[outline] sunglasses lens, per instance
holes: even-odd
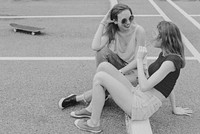
[[[134,18],[134,16],[130,16],[129,19],[130,22],[132,22]]]
[[[126,24],[128,20],[125,18],[123,19],[122,19],[121,23],[124,24]],[[131,15],[129,18],[129,21],[132,22],[134,18],[135,17]]]
[[[123,24],[127,23],[127,19],[123,18],[125,19],[122,19],[121,23]]]

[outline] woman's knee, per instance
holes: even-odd
[[[103,71],[106,72],[110,67],[111,69],[111,64],[108,62],[104,62],[100,63],[97,69],[97,72]]]
[[[105,78],[107,74],[105,72],[101,71],[99,72],[97,72],[94,77],[93,79],[93,83],[99,84],[103,84],[102,83]]]
[[[103,85],[104,85],[104,81],[106,76],[106,73],[101,71],[101,72],[96,73],[93,80],[93,86],[93,90],[96,89],[103,89],[105,92],[105,89]],[[97,86],[101,86],[103,88],[94,88],[95,87]]]

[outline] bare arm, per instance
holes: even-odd
[[[135,59],[132,61],[127,65],[121,69],[119,70],[124,74],[128,72],[133,69],[136,69],[137,67],[137,61]]]
[[[172,107],[172,111],[174,111],[176,107],[176,103],[174,91],[172,91],[169,96],[170,102]]]
[[[142,91],[146,91],[151,89],[161,81],[171,72],[175,71],[175,67],[172,61],[164,61],[159,69],[154,73],[147,79],[145,76],[143,65],[143,60],[146,55],[147,51],[145,47],[139,47],[137,55],[137,64],[138,74],[139,84]]]
[[[104,35],[103,36],[104,29],[107,24],[111,22],[110,17],[110,10],[109,10],[100,23],[100,24],[96,32],[92,42],[92,49],[95,51],[97,51],[101,49],[108,43],[108,38],[109,40],[108,36]]]
[[[173,71],[174,71],[174,65],[172,61],[167,61],[163,62],[160,68],[153,74],[147,79],[145,76],[143,66],[142,60],[138,60],[137,65],[138,63],[138,74],[139,84],[141,88],[142,91],[146,91],[151,89],[166,77],[166,75]]]
[[[92,49],[95,51],[97,51],[101,49],[105,46],[108,41],[108,37],[106,36],[102,36],[103,34],[103,32],[105,25],[101,23],[100,24],[96,32],[92,42]]]
[[[177,107],[176,104],[175,94],[174,91],[172,91],[169,96],[170,101],[172,108],[172,113],[178,115],[186,115],[190,116],[192,114],[192,110],[188,108]]]

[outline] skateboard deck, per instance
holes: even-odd
[[[14,32],[20,31],[24,31],[29,32],[33,35],[34,35],[41,32],[43,29],[44,31],[44,28],[34,27],[32,26],[22,25],[14,23],[11,23],[10,26],[14,28],[14,30],[13,28]]]

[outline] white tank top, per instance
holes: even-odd
[[[130,31],[127,33],[116,32],[115,36],[115,40],[112,41],[108,46],[108,47],[122,59],[128,63],[129,63],[133,60],[134,60],[136,53],[136,51],[138,46],[136,38],[136,33],[137,29],[139,26],[140,25],[136,25],[136,27],[132,27],[134,26],[132,25],[131,31]]]

